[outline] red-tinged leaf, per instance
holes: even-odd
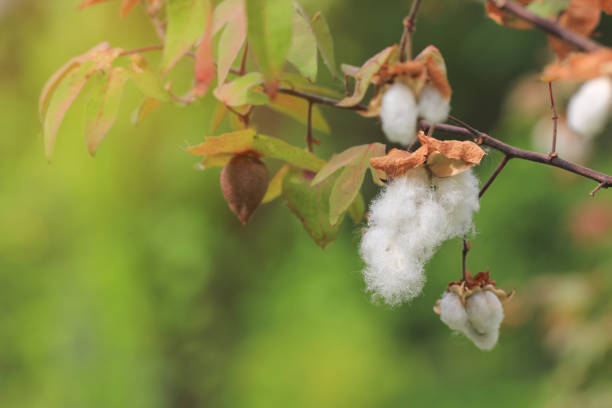
[[[379,71],[381,67],[394,52],[397,52],[397,44],[386,48],[368,60],[364,64],[355,75],[355,84],[354,93],[340,101],[336,106],[349,107],[357,105],[364,97],[374,75]]]
[[[43,131],[45,148],[45,152],[48,158],[52,155],[57,133],[67,111],[81,91],[89,78],[96,69],[96,61],[86,61],[71,69],[57,86],[51,98],[45,113],[43,123]]]
[[[318,66],[317,63],[317,41],[312,29],[308,18],[302,9],[295,3],[295,11],[293,17],[293,33],[291,46],[287,55],[287,60],[293,64],[303,76],[312,81],[316,80]]]
[[[258,158],[248,155],[235,155],[222,170],[220,177],[220,182],[223,195],[231,209],[238,217],[244,226],[246,224],[254,212],[259,206],[268,188],[268,171],[265,165]]]
[[[331,189],[335,180],[333,177],[315,187],[311,187],[311,182],[314,174],[295,168],[291,168],[283,179],[282,195],[288,207],[298,218],[301,222],[303,226],[317,245],[324,249],[328,245],[335,240],[340,226],[341,222],[337,222],[334,226],[329,221],[329,206]]]
[[[212,26],[212,22],[213,14],[209,10],[208,15],[208,20],[206,26],[205,31],[200,43],[196,54],[194,74],[196,83],[194,92],[196,96],[201,97],[205,95],[215,76],[215,64],[213,55]]]
[[[276,111],[284,114],[292,118],[305,125],[307,125],[308,108],[308,101],[300,98],[285,94],[277,94],[276,98],[267,106]],[[312,124],[313,128],[325,133],[330,134],[330,128],[320,110],[317,106],[313,106],[312,113]]]
[[[317,157],[311,153],[289,144],[277,138],[256,134],[255,130],[251,129],[244,129],[246,130],[237,131],[214,137],[206,137],[204,142],[198,145],[189,147],[187,150],[192,154],[206,156],[222,153],[244,154],[245,153],[255,153],[260,156],[282,160],[297,167],[313,171],[318,171],[325,165],[325,161]]]
[[[135,111],[132,116],[131,121],[134,126],[139,125],[143,121],[154,111],[155,111],[162,102],[157,99],[149,97],[145,97],[144,99]]]
[[[120,15],[122,18],[128,16],[131,11],[141,0],[123,0],[121,6],[120,11]]]
[[[113,1],[111,0],[86,0],[82,2],[78,5],[79,10],[80,9],[83,9],[89,6],[104,2]]]
[[[159,75],[152,70],[147,61],[142,55],[136,54],[130,56],[131,62],[129,69],[129,77],[144,95],[148,97],[157,99],[163,102],[170,102],[170,96],[168,92],[165,88]]]
[[[172,0],[167,2],[167,14],[168,22],[164,52],[162,59],[162,73],[165,74],[192,48],[194,44],[203,34],[211,8],[210,4],[210,0]]]
[[[364,160],[364,157],[368,157],[367,162],[369,166],[369,158],[383,156],[385,155],[385,145],[380,143],[373,143],[373,144],[354,146],[338,154],[333,155],[329,161],[317,174],[313,180],[313,186],[323,181],[341,168],[355,162],[360,162]]]
[[[213,92],[216,98],[224,103],[228,106],[255,105],[261,105],[269,103],[269,98],[264,94],[253,90],[254,87],[262,84],[263,80],[262,75],[256,72],[252,72],[236,79],[232,82],[221,85],[214,90]]]
[[[253,53],[257,63],[267,83],[274,83],[281,71],[291,44],[293,28],[293,9],[291,0],[248,0],[246,4],[247,18],[247,33],[249,46]]]
[[[356,198],[351,205],[348,210],[348,212],[354,224],[356,225],[360,224],[364,217],[366,209],[364,198],[361,194],[358,194]]]
[[[369,162],[370,158],[381,156],[385,154],[385,146],[378,143],[367,145],[362,148],[362,152],[358,155],[347,165],[342,170],[336,180],[331,191],[330,198],[330,207],[329,211],[330,221],[332,225],[336,223],[343,214],[347,211],[358,195],[364,180],[366,172],[370,166]]]
[[[244,0],[224,0],[216,6],[214,11],[213,24],[213,35],[223,28],[223,26],[232,20],[242,18],[243,15],[245,19],[246,18]]]
[[[222,85],[225,81],[232,65],[239,54],[245,43],[246,37],[246,15],[243,6],[237,17],[230,20],[220,36],[217,52],[218,69],[218,83]]]
[[[93,86],[86,106],[85,117],[85,136],[88,149],[91,155],[94,156],[100,144],[114,123],[118,113],[125,83],[127,79],[127,74],[124,68],[113,68],[109,73],[101,72],[96,73],[93,78]]]
[[[100,51],[105,51],[109,49],[109,44],[105,42],[100,44],[99,44],[88,51],[84,54],[73,58],[61,68],[51,76],[44,86],[39,99],[39,113],[41,121],[43,121],[50,100],[55,90],[60,83],[70,72],[79,67],[81,63],[90,59],[90,56],[99,52]]]
[[[262,201],[262,204],[272,201],[281,195],[283,182],[284,179],[291,167],[288,165],[283,165],[278,171],[270,181],[265,195]]]
[[[324,16],[320,12],[316,13],[311,22],[311,26],[316,38],[318,49],[325,64],[334,78],[337,76],[337,72],[336,68],[333,41],[328,24]]]

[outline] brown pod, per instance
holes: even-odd
[[[257,208],[261,202],[268,188],[268,171],[264,163],[257,158],[249,155],[235,155],[225,166],[221,173],[220,182],[223,195],[228,203],[231,210],[236,214],[243,224],[246,224],[253,213]]]

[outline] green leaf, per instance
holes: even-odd
[[[206,137],[204,142],[196,146],[192,146],[187,149],[191,154],[207,156],[222,153],[243,153],[249,151],[255,152],[262,156],[281,160],[298,167],[312,171],[317,171],[325,165],[325,161],[317,157],[311,153],[289,144],[277,138],[256,134],[255,130],[251,129],[246,129],[214,137]]]
[[[533,2],[526,7],[529,11],[542,17],[546,18],[555,16],[564,10],[569,6],[570,0],[542,0]]]
[[[316,13],[311,22],[311,26],[316,37],[318,48],[325,64],[334,78],[337,76],[337,73],[335,61],[333,40],[331,34],[328,24],[324,16],[320,12]]]
[[[303,91],[320,95],[339,99],[345,97],[344,93],[318,85],[313,84],[299,74],[296,74],[283,72],[281,75],[281,83],[287,84],[289,88],[296,90]]]
[[[362,194],[358,194],[356,198],[351,205],[348,210],[348,212],[354,224],[356,225],[360,224],[364,217],[366,208],[364,200]]]
[[[262,75],[257,72],[253,72],[238,78],[232,82],[221,85],[214,90],[213,93],[217,99],[229,106],[235,107],[249,104],[252,105],[263,105],[269,103],[269,99],[267,95],[260,92],[253,91],[252,88],[262,84],[263,80]]]
[[[164,102],[169,102],[170,98],[169,94],[165,88],[159,75],[152,70],[147,61],[142,55],[137,54],[130,56],[131,62],[128,73],[129,77],[140,91],[146,96]]]
[[[364,180],[366,171],[370,168],[370,158],[384,155],[385,150],[385,146],[378,143],[362,146],[360,153],[354,157],[352,161],[343,168],[336,180],[333,186],[330,197],[330,209],[329,213],[330,219],[330,223],[335,224],[341,216],[350,206],[354,201],[359,193]]]
[[[293,19],[293,32],[292,43],[287,56],[288,61],[292,63],[299,71],[302,75],[312,81],[316,80],[318,66],[317,65],[317,41],[307,17],[296,3]]]
[[[381,156],[385,155],[385,145],[380,143],[373,143],[373,144],[354,146],[338,154],[334,154],[327,164],[319,171],[313,180],[313,186],[323,181],[338,170],[354,162],[362,162],[367,158],[368,164],[369,166],[369,158]]]
[[[291,168],[283,180],[282,195],[288,207],[300,220],[302,224],[317,245],[324,249],[327,245],[335,240],[341,223],[339,222],[333,225],[329,222],[329,206],[331,189],[335,180],[331,178],[325,182],[314,187],[310,185],[312,180],[313,174],[296,168]]]
[[[149,97],[145,97],[144,99],[138,107],[134,112],[131,119],[132,124],[135,126],[139,124],[147,118],[152,112],[156,110],[161,103],[162,102],[157,99]]]
[[[168,0],[166,9],[167,13],[168,24],[166,34],[166,39],[162,61],[162,73],[166,74],[193,46],[203,33],[205,28],[210,7],[210,0]]]
[[[378,72],[380,68],[394,52],[397,52],[397,44],[386,48],[365,62],[355,75],[355,84],[354,93],[340,101],[336,106],[349,107],[357,105],[364,97],[374,75]]]
[[[125,68],[115,68],[107,72],[100,72],[94,75],[93,79],[93,87],[90,92],[90,96],[86,106],[85,115],[85,136],[88,149],[91,155],[94,156],[100,144],[116,120],[119,109],[125,83],[127,79],[127,74]]]
[[[291,44],[293,25],[293,8],[290,0],[247,0],[246,4],[247,18],[247,35],[249,43],[261,72],[267,81],[275,79],[279,74],[283,66]]]
[[[270,181],[265,195],[261,203],[263,204],[272,201],[281,195],[282,189],[283,181],[286,175],[290,169],[290,165],[283,165],[278,171]]]
[[[70,69],[60,83],[56,86],[47,108],[44,113],[43,130],[45,148],[45,152],[48,157],[52,155],[57,133],[67,111],[79,94],[96,67],[96,61],[87,61],[79,65]]]
[[[284,114],[292,118],[305,125],[307,125],[308,108],[308,101],[303,99],[286,94],[278,93],[275,98],[268,106],[270,108],[276,111]],[[322,114],[319,108],[315,105],[312,109],[312,124],[313,128],[325,133],[330,134],[330,129],[329,125]]]

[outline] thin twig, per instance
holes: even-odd
[[[466,262],[467,255],[470,249],[470,245],[469,240],[468,242],[465,236],[463,238],[462,260],[462,280],[465,280],[467,275]]]
[[[593,198],[595,195],[600,189],[609,187],[611,184],[609,183],[603,182],[599,184],[594,190],[589,193]]]
[[[415,30],[416,24],[416,17],[420,6],[421,0],[413,0],[412,4],[411,9],[408,16],[403,20],[404,30],[400,41],[399,52],[399,56],[400,62],[406,61],[407,59],[411,59],[412,50],[411,37]]]
[[[552,118],[553,122],[553,131],[552,148],[550,154],[549,152],[549,157],[552,158],[557,156],[556,150],[557,138],[558,120],[558,116],[553,95],[552,86],[552,82],[548,81],[548,86],[550,98],[552,112],[553,114]]]
[[[306,138],[307,148],[309,152],[313,152],[313,147],[312,126],[312,113],[314,102],[310,101],[308,101],[308,105],[307,126],[307,133]]]
[[[586,37],[576,33],[561,26],[555,21],[543,18],[526,9],[514,1],[500,0],[487,0],[492,4],[500,9],[521,19],[558,38],[559,38],[583,51],[593,51],[603,47],[600,44]]]
[[[122,51],[119,55],[120,56],[125,56],[135,54],[152,51],[163,50],[164,46],[162,45],[152,45],[154,46],[150,46],[133,49],[127,50]]]
[[[504,168],[510,159],[510,157],[506,155],[502,160],[494,172],[490,177],[485,184],[481,189],[479,193],[479,199],[481,198],[500,173]]]
[[[248,51],[248,42],[245,42],[245,44],[241,62],[240,66],[239,75],[242,76],[246,73],[246,66]]]

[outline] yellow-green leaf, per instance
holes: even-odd
[[[246,12],[243,0],[227,0],[220,4],[215,11],[215,23],[218,24],[220,19],[226,25],[219,39],[217,50],[217,69],[218,83],[223,84],[231,67],[244,45],[246,38]],[[224,26],[222,24],[219,29]]]
[[[167,14],[168,24],[166,34],[166,38],[162,60],[162,73],[167,73],[193,46],[203,33],[205,28],[210,7],[210,0],[167,0]]]
[[[247,35],[249,43],[261,72],[267,81],[275,79],[279,74],[283,66],[290,47],[293,29],[293,9],[291,0],[247,0],[246,4],[247,18]]]
[[[262,84],[263,80],[262,75],[257,72],[253,72],[246,75],[242,76],[231,82],[218,86],[213,92],[216,98],[231,107],[246,105],[261,105],[266,104],[270,101],[267,95],[253,90],[254,87]]]
[[[312,81],[316,81],[317,71],[317,41],[312,29],[308,18],[300,7],[296,3],[293,18],[293,33],[291,46],[288,53],[287,58],[299,71],[305,77]]]
[[[313,181],[313,186],[323,181],[338,170],[354,162],[363,162],[367,156],[367,162],[369,166],[369,158],[373,157],[384,156],[385,154],[385,145],[380,143],[373,143],[373,144],[354,146],[338,154],[334,154],[327,164],[319,171]]]
[[[329,206],[331,189],[334,183],[334,176],[325,182],[313,187],[311,185],[312,178],[314,174],[295,168],[291,168],[283,179],[282,195],[288,207],[298,218],[315,243],[324,249],[328,245],[335,240],[341,223],[340,221],[333,225],[330,223]]]
[[[268,106],[270,108],[286,115],[294,119],[303,124],[307,125],[308,109],[308,101],[303,99],[286,94],[278,93],[275,98]],[[319,108],[315,105],[312,109],[312,124],[313,128],[328,134],[330,133],[330,128]]]
[[[360,224],[364,217],[366,208],[364,199],[361,193],[360,193],[350,206],[348,212],[354,224],[356,225]]]
[[[125,83],[127,79],[127,74],[125,68],[115,68],[107,72],[101,71],[93,75],[93,86],[86,106],[85,115],[85,136],[88,150],[92,156],[96,153],[98,147],[114,123],[118,113]]]
[[[270,181],[265,195],[262,201],[262,204],[272,201],[281,195],[282,189],[283,180],[290,168],[290,165],[283,165],[278,171]]]
[[[159,75],[152,70],[147,61],[142,55],[137,54],[130,56],[131,62],[128,73],[129,77],[140,91],[146,96],[164,102],[169,102],[170,98],[169,94],[165,88]]]
[[[138,107],[134,112],[131,119],[133,125],[135,126],[139,124],[149,116],[152,112],[156,110],[161,103],[159,100],[151,97],[145,97],[141,103]]]
[[[318,48],[325,64],[328,68],[333,77],[337,77],[337,72],[336,68],[333,41],[328,24],[324,16],[320,12],[316,13],[311,22],[311,26],[316,38]]]

